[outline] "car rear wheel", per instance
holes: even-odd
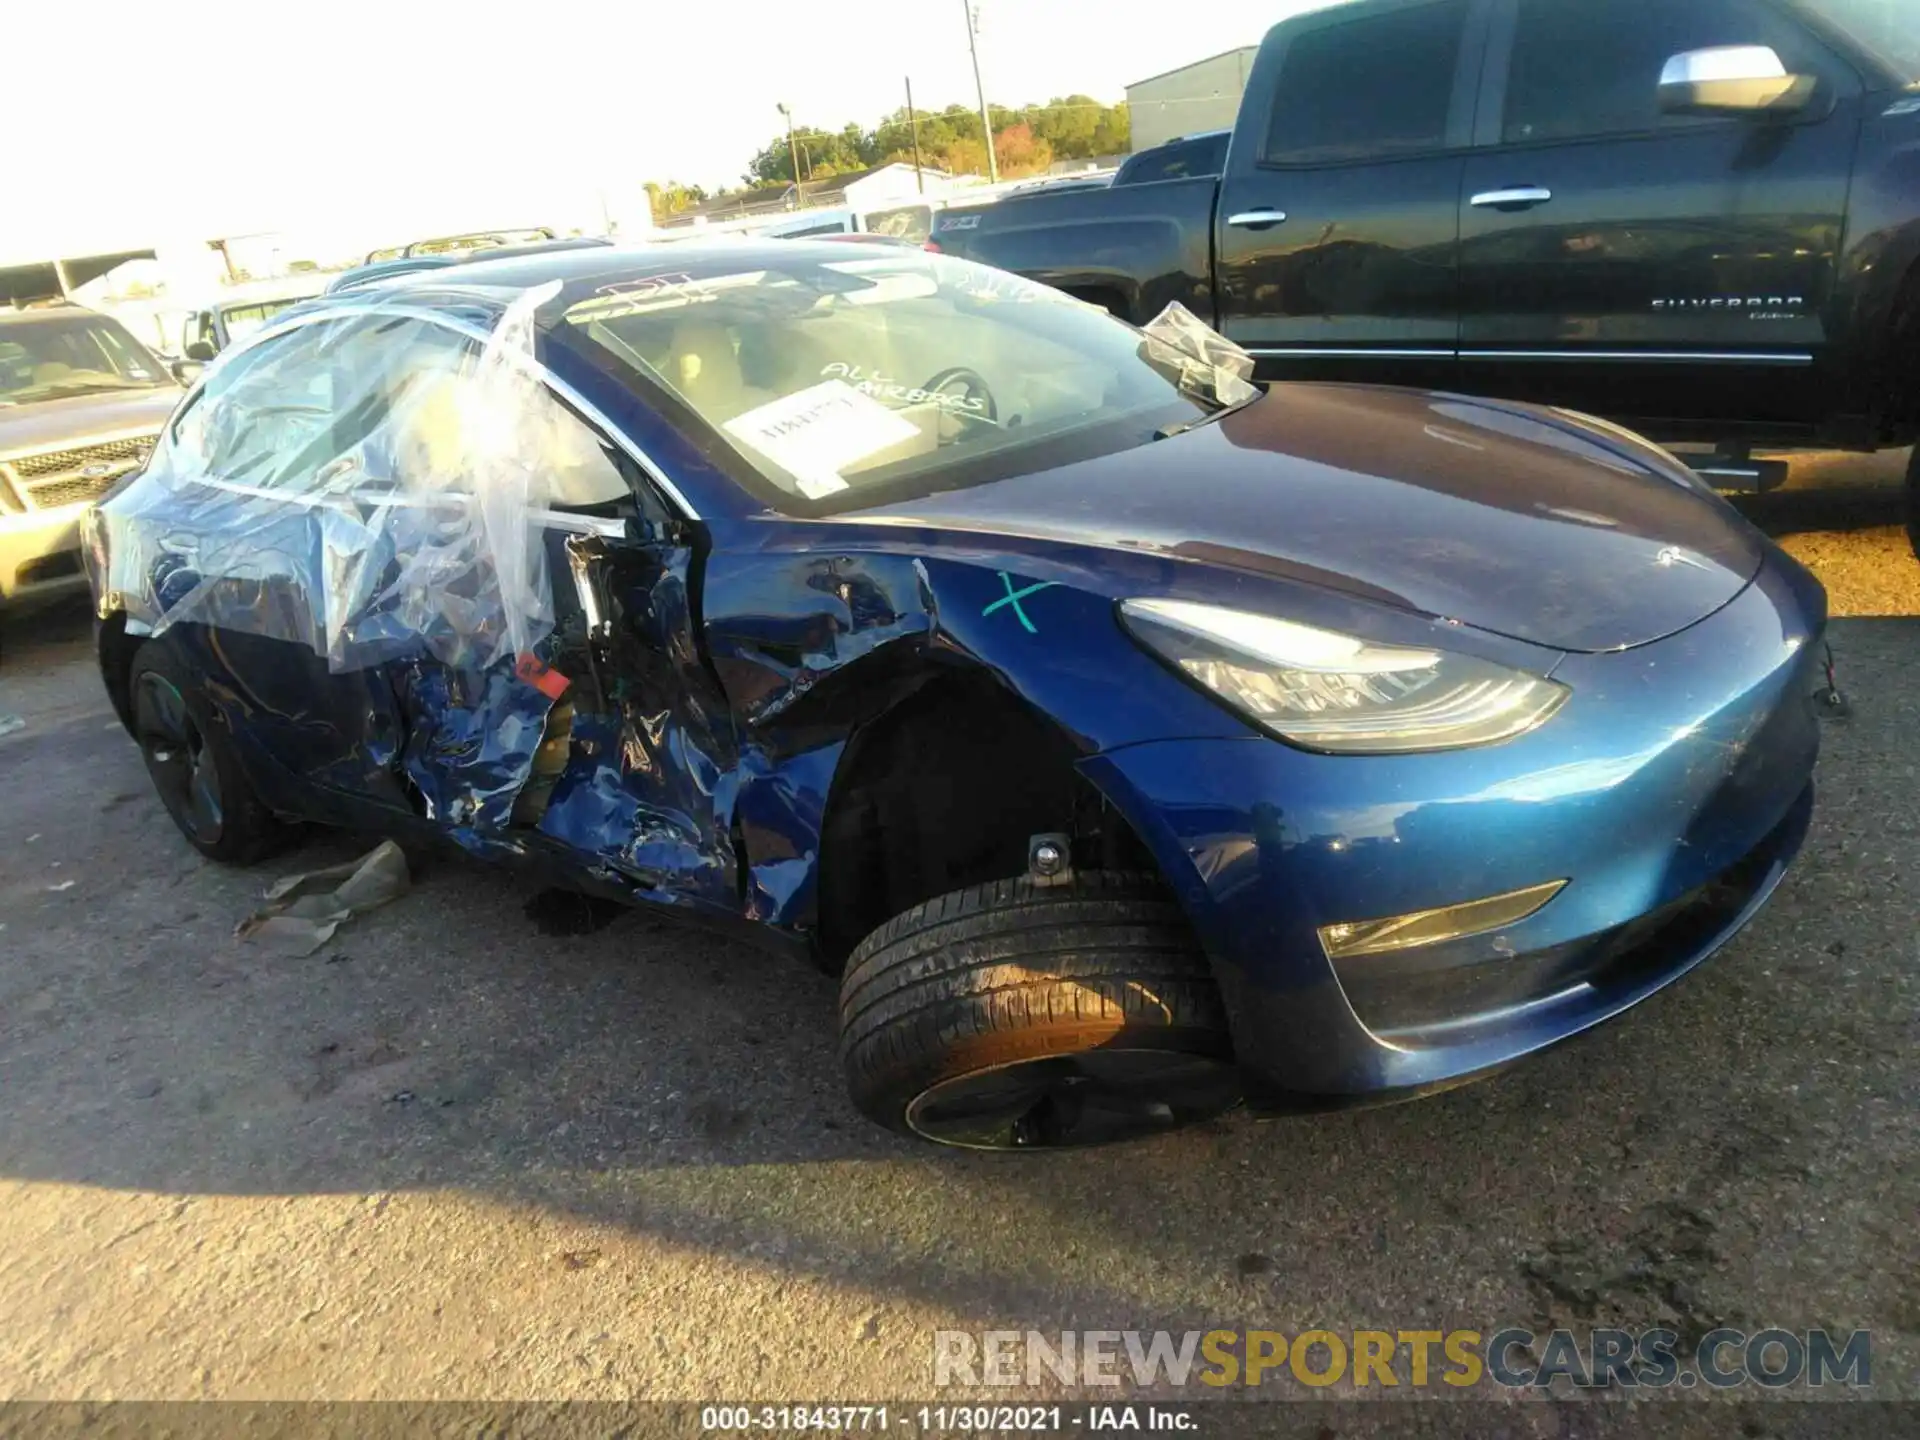
[[[240,768],[224,728],[216,720],[188,666],[165,641],[149,641],[136,653],[129,677],[129,694],[136,741],[160,799],[182,834],[203,855],[226,864],[249,865],[287,846],[298,830],[279,821],[257,798]]]
[[[840,991],[841,1054],[854,1102],[865,1115],[897,1131],[944,1144],[981,1149],[1063,1148],[1121,1141],[1163,1132],[1225,1112],[1239,1101],[1239,1085],[1222,1001],[1204,956],[1173,899],[1155,877],[1094,872],[1065,885],[1039,886],[1026,877],[973,887],[917,905],[875,931],[853,951]]]

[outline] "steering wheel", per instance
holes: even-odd
[[[942,406],[942,417],[984,423],[999,428],[997,405],[985,380],[973,369],[966,367],[953,367],[940,372],[919,387],[929,393],[957,397],[981,402],[979,409],[952,409]]]

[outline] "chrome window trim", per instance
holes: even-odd
[[[1498,350],[1476,349],[1292,346],[1288,347],[1245,347],[1248,353],[1260,359],[1313,358],[1452,359],[1485,362],[1507,360],[1571,362],[1601,361],[1669,364],[1702,363],[1810,366],[1816,362],[1812,352],[1633,351],[1619,350]]]
[[[315,323],[373,315],[416,320],[485,344],[492,334],[484,327],[464,323],[431,307],[390,302],[374,304],[352,304],[322,309],[266,326],[223,350],[212,365],[202,372],[174,412],[176,418],[202,387],[231,357],[243,354],[260,344]],[[606,415],[537,359],[528,360],[533,375],[632,460],[688,522],[702,518],[662,467],[641,447],[610,422]],[[164,432],[170,435],[173,422],[170,418]],[[598,517],[568,517],[591,519],[598,523]]]
[[[1247,347],[1248,353],[1258,358],[1375,358],[1398,359],[1452,359],[1457,357],[1457,351],[1449,349],[1297,346],[1293,347],[1261,348]]]
[[[1705,351],[1547,350],[1479,350],[1461,350],[1459,358],[1472,361],[1531,360],[1559,362],[1615,361],[1660,364],[1710,363],[1785,366],[1812,366],[1816,359],[1811,352],[1759,351],[1749,352]]]
[[[1500,361],[1504,359],[1537,359],[1541,361],[1643,361],[1652,365],[1810,365],[1815,359],[1807,349],[1391,349],[1362,346],[1277,346],[1269,348],[1246,347],[1246,353],[1260,359],[1466,359],[1473,361]]]

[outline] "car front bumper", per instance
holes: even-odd
[[[84,502],[12,516],[0,516],[0,602],[11,603],[53,598],[87,589],[88,582],[81,560],[80,522],[89,505]]]
[[[1153,742],[1110,751],[1085,762],[1089,776],[1134,824],[1180,895],[1223,984],[1250,1100],[1260,1108],[1317,1108],[1392,1099],[1445,1087],[1508,1064],[1611,1018],[1700,964],[1759,912],[1807,833],[1819,732],[1811,696],[1819,677],[1826,602],[1818,584],[1790,559],[1774,556],[1747,590],[1717,614],[1659,643],[1613,654],[1569,656],[1553,673],[1574,693],[1542,730],[1502,746],[1429,755],[1358,757],[1312,755],[1266,739]],[[1395,952],[1329,960],[1320,928],[1452,906],[1556,882],[1567,884],[1535,913],[1493,932]]]

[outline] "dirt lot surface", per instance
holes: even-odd
[[[1409,1107],[1269,1124],[1237,1118],[1151,1144],[1054,1158],[974,1156],[914,1147],[866,1126],[845,1103],[833,1054],[834,985],[810,970],[634,914],[588,937],[543,934],[510,880],[451,862],[425,870],[414,893],[302,960],[262,954],[230,933],[273,875],[357,853],[337,838],[247,874],[207,866],[174,833],[99,688],[82,608],[15,620],[0,638],[0,712],[25,722],[0,740],[8,822],[0,878],[0,1397],[927,1399],[936,1328],[1125,1329],[1648,1325],[1871,1329],[1877,1393],[1920,1399],[1920,1067],[1916,1067],[1920,689],[1920,572],[1898,527],[1898,457],[1816,459],[1751,512],[1818,571],[1835,598],[1834,646],[1854,713],[1829,725],[1816,827],[1802,861],[1760,921],[1701,972],[1601,1032],[1488,1083]]]

